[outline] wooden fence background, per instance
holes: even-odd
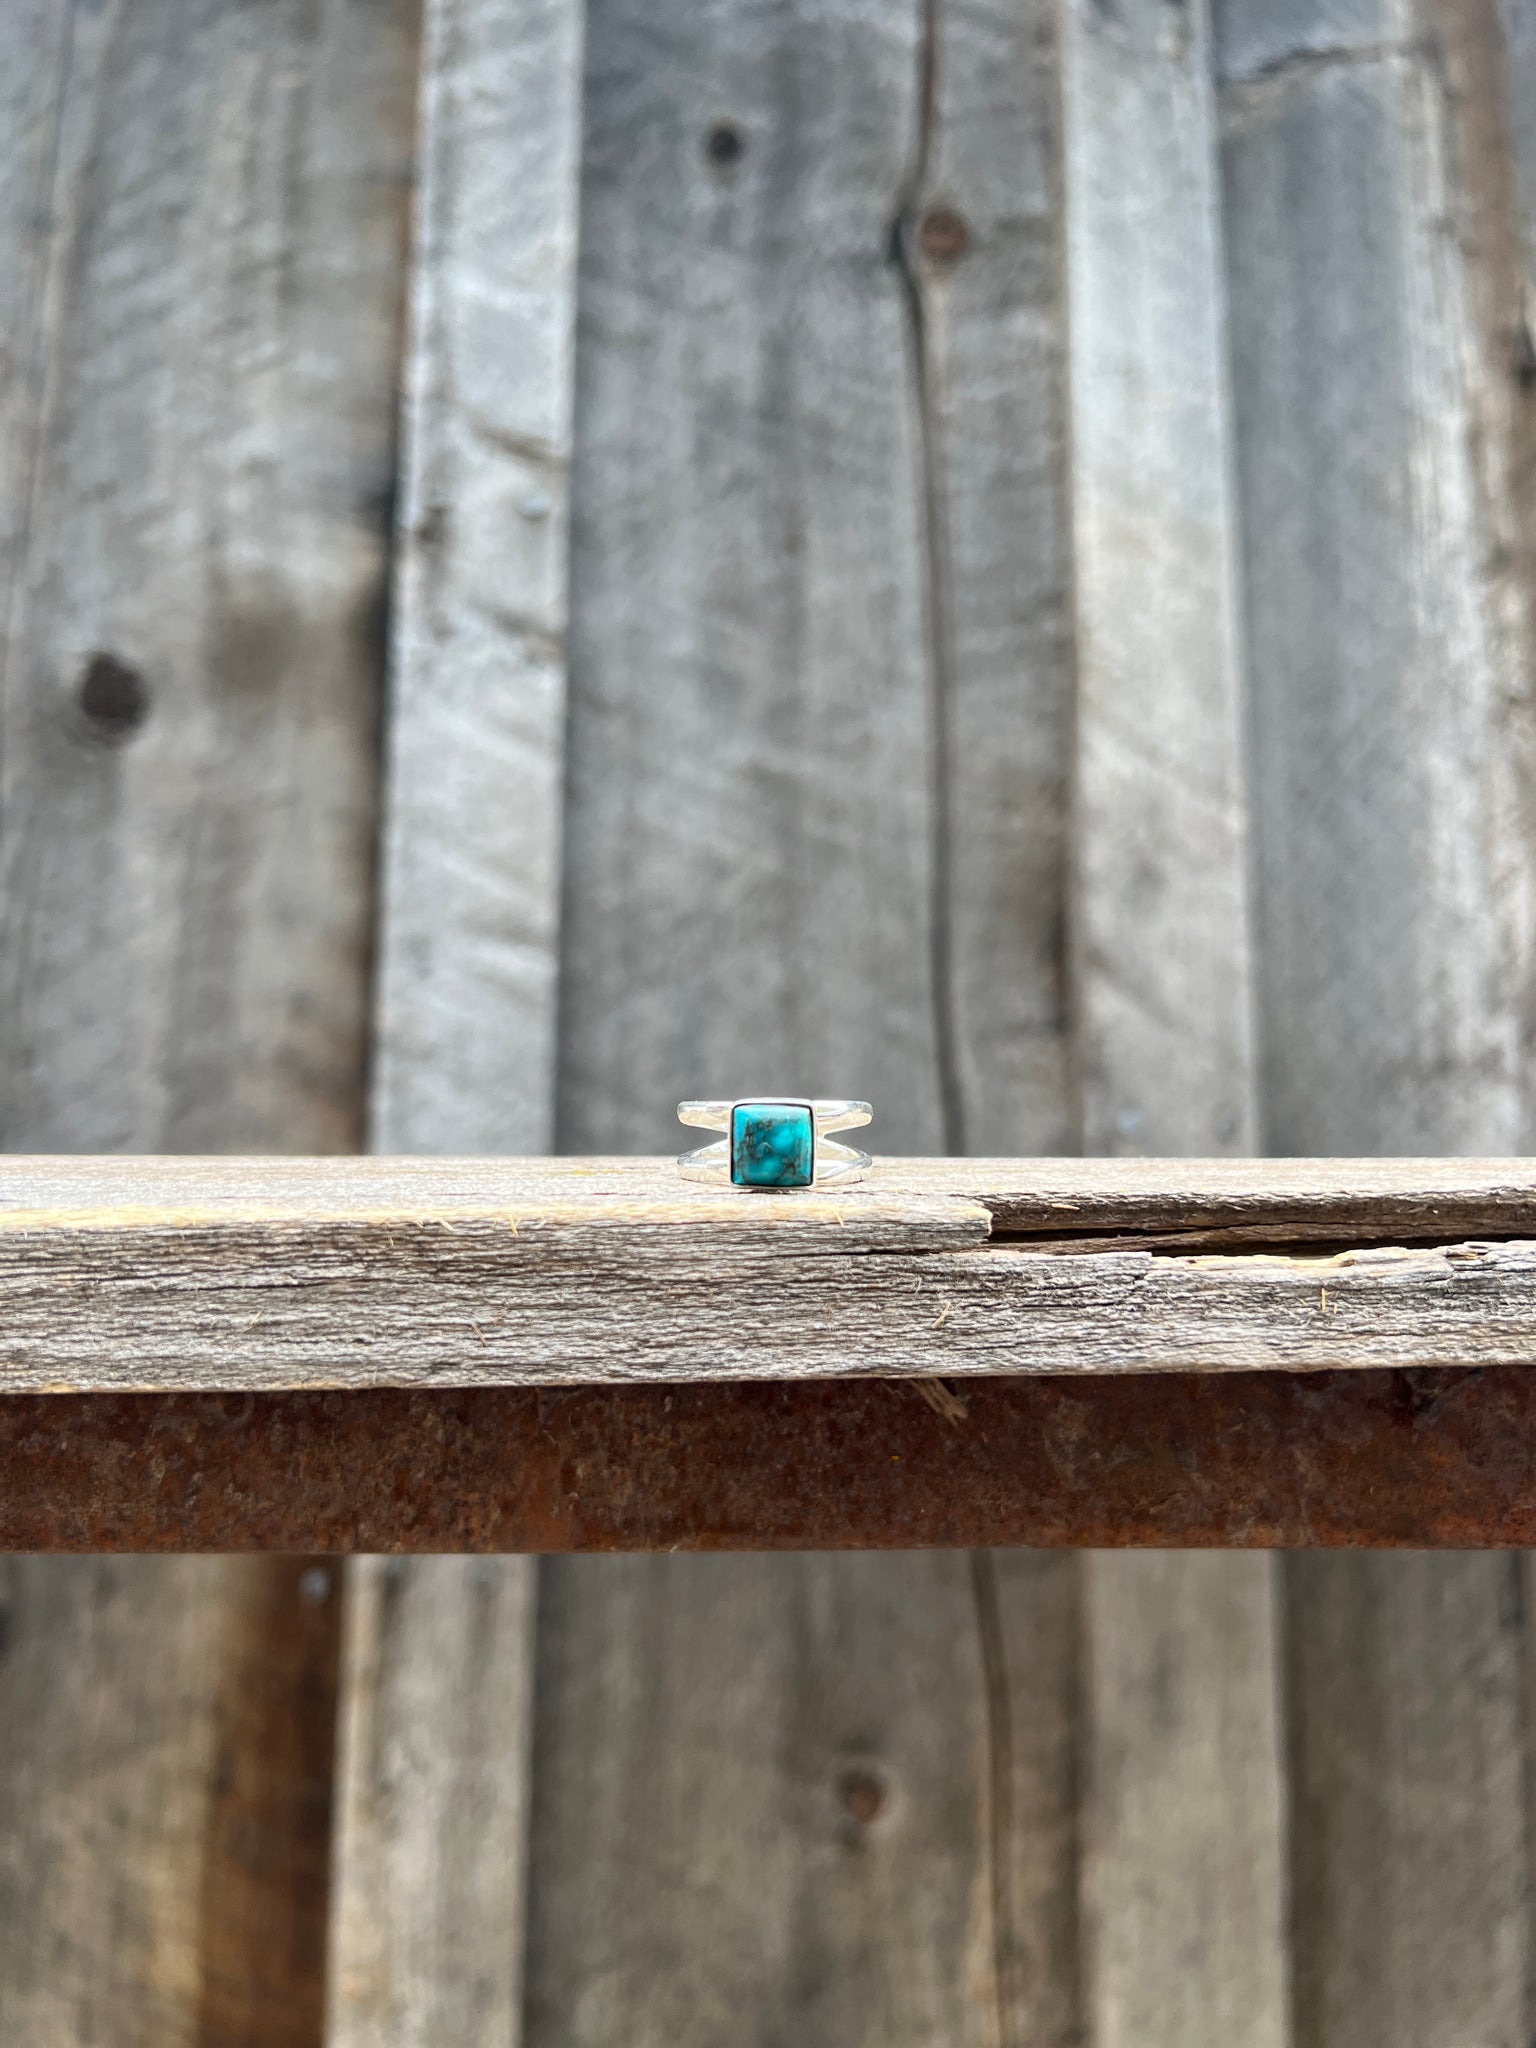
[[[587,0],[338,0],[8,0],[0,71],[0,1138],[15,1150],[662,1150],[677,1096],[775,1084],[873,1097],[887,1151],[1514,1152],[1536,1149],[1535,519],[1536,12],[1523,0],[1215,0],[889,0]],[[715,2048],[1526,2048],[1536,2027],[1536,1614],[1523,1561],[1499,1556],[981,1554],[757,1559],[0,1561],[0,2038],[8,2048]]]

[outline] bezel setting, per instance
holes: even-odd
[[[814,1186],[816,1161],[816,1121],[814,1105],[809,1099],[785,1098],[744,1098],[731,1103],[727,1127],[731,1185],[738,1187],[776,1190],[806,1188]],[[753,1170],[750,1125],[755,1122],[759,1128],[771,1124],[783,1129],[793,1129],[796,1135],[795,1158],[787,1170],[769,1178]]]
[[[872,1163],[867,1153],[834,1140],[831,1134],[860,1127],[871,1121],[872,1109],[866,1100],[808,1098],[764,1092],[745,1098],[684,1101],[676,1109],[683,1124],[724,1134],[714,1142],[678,1156],[677,1167],[683,1178],[752,1193],[792,1193],[833,1183],[845,1184],[858,1180]],[[795,1171],[791,1178],[758,1179],[747,1172],[738,1135],[740,1114],[755,1111],[783,1111],[806,1120],[809,1139],[808,1172]]]

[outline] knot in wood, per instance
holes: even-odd
[[[963,217],[952,208],[937,206],[926,211],[921,218],[918,233],[919,246],[926,257],[935,262],[948,263],[956,261],[967,253],[970,240],[969,229]]]

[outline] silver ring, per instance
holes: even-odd
[[[726,1133],[722,1139],[679,1156],[677,1166],[684,1178],[722,1185],[781,1190],[858,1180],[871,1163],[868,1153],[832,1141],[831,1134],[869,1124],[872,1112],[867,1101],[758,1097],[738,1100],[688,1101],[678,1104],[677,1116],[684,1125]]]

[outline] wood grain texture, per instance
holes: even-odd
[[[996,1815],[1015,1820],[999,1848],[1027,1865],[1039,1862],[1029,1829],[1071,1839],[1070,1633],[1075,1622],[1061,1564],[1009,1560],[981,1624],[967,1555],[561,1561],[546,1568],[534,1817],[527,2037],[583,2043],[721,2038],[751,2012],[757,2037],[849,2044],[912,2040],[991,2045],[1005,2023],[1010,2042],[1052,2044],[1069,2038],[1073,2014],[1053,2007],[1059,1902],[993,1885],[986,1863]],[[1004,1628],[1015,1647],[1012,1669],[986,1666]],[[1023,1915],[1024,1947],[998,1921],[998,1908]]]
[[[5,342],[0,354],[0,599],[5,605],[0,661],[0,1145],[52,1148],[339,1148],[361,1134],[379,667],[416,30],[411,0],[154,7],[27,5],[8,16],[0,66],[0,244]],[[318,2042],[337,1610],[298,1597],[296,1565],[188,1563],[121,1570],[58,1563],[18,1565],[24,1595],[3,1683],[6,1906],[0,1917],[0,2035],[45,2045]]]
[[[198,1883],[213,1757],[220,1612],[241,1568],[214,1560],[72,1562],[13,1559],[0,1563],[5,1649],[0,1665],[0,1707],[6,1731],[4,1770],[0,1772],[0,2019],[6,2039],[77,2048],[116,2048],[119,2043],[195,2044],[202,1991]]]
[[[1526,1146],[1531,1128],[1523,1033],[1533,958],[1524,693],[1526,649],[1493,548],[1509,515],[1493,503],[1502,463],[1479,465],[1482,349],[1467,264],[1442,223],[1462,217],[1474,196],[1459,184],[1453,105],[1427,46],[1403,40],[1385,13],[1359,48],[1354,13],[1337,22],[1321,0],[1289,11],[1222,10],[1227,238],[1251,661],[1267,1113],[1273,1149],[1461,1152]],[[1369,1077],[1322,1086],[1357,1063],[1364,1047]]]
[[[886,1145],[944,1151],[929,930],[931,807],[919,434],[910,395],[905,294],[887,255],[919,124],[917,22],[909,5],[844,1],[797,16],[763,0],[690,5],[604,0],[589,8],[572,580],[572,645],[559,1138],[564,1149],[656,1150],[673,1142],[675,1101],[775,1085],[883,1101]]]
[[[1276,1615],[1277,1576],[1269,1558],[1173,1553],[1088,1558],[1085,1632],[1091,1719],[1084,1804],[1091,2038],[1098,2048],[1162,2041],[1276,2048],[1290,2039]]]
[[[327,2040],[331,2048],[388,2048],[503,2048],[517,2038],[521,2001],[533,1576],[527,1559],[358,1559],[348,1567],[338,1825]]]
[[[1220,10],[1226,232],[1251,664],[1267,1142],[1280,1151],[1527,1148],[1531,1141],[1531,590],[1518,346],[1523,294],[1507,253],[1519,245],[1494,8],[1306,0],[1276,9],[1230,0]],[[1495,1559],[1288,1560],[1286,1591],[1296,2041],[1304,2048],[1449,2048],[1530,2037],[1527,1918],[1531,1867],[1519,1791],[1525,1661],[1509,1566]]]
[[[1143,1241],[1205,1233],[1239,1242],[1265,1235],[1291,1243],[1445,1241],[1458,1236],[1536,1236],[1536,1163],[1528,1159],[1384,1158],[879,1159],[865,1179],[843,1190],[746,1193],[684,1181],[666,1158],[158,1157],[0,1155],[0,1230],[232,1224],[339,1225],[481,1221],[708,1227],[750,1239],[796,1221],[812,1227],[866,1217],[878,1227],[928,1218],[972,1241],[977,1230],[966,1209],[984,1209],[993,1237],[1073,1244],[1124,1235]]]
[[[1238,719],[1235,564],[1223,290],[1208,23],[1203,0],[1170,8],[1160,0],[1078,0],[1064,12],[1077,678],[1075,786],[1077,1014],[1085,1148],[1091,1152],[1248,1152],[1255,1131],[1245,820]]]
[[[330,1568],[269,1559],[55,1560],[0,1559],[0,1717],[6,1729],[5,1768],[0,1775],[0,2030],[6,2039],[66,2048],[120,2048],[120,2044],[318,2042],[320,2034],[336,1642]]]
[[[924,625],[931,726],[931,930],[937,1054],[948,1153],[1021,1146],[1049,1153],[1077,1149],[1078,1114],[1072,1070],[1066,920],[1073,671],[1060,44],[1054,11],[1038,4],[999,6],[992,0],[938,0],[921,9],[920,100],[894,248],[906,287],[910,384],[922,471]]]
[[[565,672],[567,551],[583,6],[572,0],[434,0],[427,10],[421,97],[421,153],[397,578],[391,627],[391,698],[374,1085],[373,1141],[389,1150],[515,1152],[548,1147],[552,1136]]]
[[[0,1126],[7,1148],[270,1149],[280,1129],[312,1151],[357,1143],[370,885],[378,615],[383,596],[412,50],[408,0],[365,22],[341,0],[313,10],[290,1],[261,16],[208,4],[187,20],[117,4],[74,14],[66,78],[40,118],[56,129],[32,329],[15,352],[34,377],[32,493],[16,564],[3,703],[0,966],[8,1026],[0,1079]]]
[[[1528,1865],[1522,1776],[1526,1622],[1515,1559],[1471,1555],[1400,1559],[1309,1555],[1290,1560],[1287,1581],[1294,1857],[1294,1904],[1297,2039],[1302,2042],[1399,2043],[1519,2042],[1526,2037],[1524,1952]]]
[[[303,1217],[253,1210],[0,1211],[0,1385],[18,1391],[510,1384],[967,1373],[1379,1368],[1527,1363],[1536,1339],[1536,1239],[1212,1252],[1144,1249],[1132,1239],[989,1242],[987,1210],[966,1200],[862,1197],[850,1195],[665,1204],[570,1201],[423,1215],[391,1211]]]

